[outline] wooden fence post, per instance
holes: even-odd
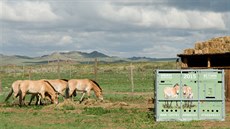
[[[0,93],[2,93],[2,81],[0,79]]]
[[[134,87],[133,74],[133,66],[131,62],[130,67],[130,73],[131,87],[133,93],[134,91]]]
[[[98,70],[97,65],[98,65],[97,58],[95,58],[94,70],[95,80],[96,82],[97,78],[97,68]]]
[[[23,77],[22,75],[23,79],[25,75],[25,67],[23,63]]]
[[[58,57],[58,65],[57,69],[58,75],[58,79],[60,79],[60,61]]]
[[[69,74],[70,77],[68,78],[72,78],[72,65],[70,61],[69,64],[69,72],[70,76]]]
[[[31,76],[32,68],[30,65],[29,70],[29,80],[31,80]]]
[[[14,77],[16,77],[16,65],[13,65],[14,73]]]

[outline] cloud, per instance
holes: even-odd
[[[214,37],[222,36],[230,34],[230,8],[226,0],[220,0],[221,3],[211,0],[197,0],[193,1],[187,0],[150,0],[144,0],[140,1],[132,0],[116,1],[112,0],[108,1],[104,0],[91,1],[57,0],[59,1],[29,0],[12,1],[4,0],[0,2],[0,27],[2,34],[0,37],[0,53],[18,53],[20,48],[20,54],[27,55],[38,55],[44,52],[47,53],[57,51],[69,51],[74,50],[91,52],[95,50],[103,52],[108,55],[126,57],[137,56],[160,57],[176,57],[176,54],[181,53],[186,48],[190,48],[194,47],[194,43],[198,41],[204,41]]]
[[[153,55],[157,57],[175,57],[175,53],[180,53],[180,50],[178,48],[167,45],[155,45],[155,46],[147,48],[144,48],[143,50],[143,54],[144,52],[146,56],[150,56],[150,58],[152,54]]]
[[[65,45],[73,42],[73,40],[71,36],[66,35],[64,36],[63,36],[59,42],[59,45]]]
[[[59,19],[59,17],[54,13],[53,13],[49,3],[45,2],[41,2],[37,1],[34,2],[30,1],[17,1],[10,2],[4,1],[0,1],[0,8],[1,6],[0,15],[0,19],[8,21],[27,22],[46,22],[53,21]]]
[[[226,29],[226,27],[224,21],[222,17],[222,13],[209,11],[210,12],[202,12],[194,10],[193,11],[189,10],[180,10],[176,8],[172,7],[168,7],[166,6],[159,9],[160,8],[154,8],[154,6],[151,8],[146,8],[139,6],[117,6],[110,3],[106,3],[101,9],[100,12],[102,17],[109,20],[128,24],[138,25],[143,27],[166,28],[192,29]]]

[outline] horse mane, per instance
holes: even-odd
[[[179,85],[177,82],[173,87],[178,86],[176,85],[180,86]]]
[[[102,92],[102,89],[97,82],[91,79],[90,79],[93,83],[97,85]]]
[[[64,81],[67,82],[68,82],[68,79],[59,79]]]
[[[55,92],[58,92],[56,90],[50,82],[46,80],[43,81],[47,83],[48,83]]]

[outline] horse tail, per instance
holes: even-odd
[[[66,99],[69,98],[69,86],[67,82],[67,86],[65,92],[65,97]]]
[[[5,100],[5,102],[8,100],[13,93],[13,88],[11,88],[11,89]]]
[[[20,87],[18,92],[19,98],[19,105],[21,108],[22,104],[22,100],[23,101],[21,88]]]

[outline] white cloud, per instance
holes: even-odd
[[[144,48],[143,50],[143,54],[144,52],[146,56],[155,57],[176,57],[176,54],[180,53],[181,51],[177,48],[166,45],[155,45],[155,46],[147,48]]]
[[[118,6],[118,7],[111,4],[112,3],[108,3],[103,5],[99,11],[101,15],[101,16],[108,20],[125,23],[137,25],[145,27],[175,28],[186,29],[216,29],[221,30],[226,29],[226,27],[223,18],[222,13],[216,12],[202,12],[194,10],[195,11],[185,10],[180,10],[175,8],[169,7],[154,8],[154,6],[151,8],[147,8],[136,6],[121,6],[123,7]]]
[[[12,2],[0,1],[0,19],[12,21],[29,22],[46,22],[53,21],[59,19],[59,17],[54,13],[53,13],[51,8],[49,4],[45,2],[41,2],[37,1],[38,2],[24,1],[14,1]]]
[[[28,44],[36,46],[42,46],[54,44],[57,44],[58,40],[59,42],[60,36],[57,34],[47,34],[49,33],[45,34],[31,33],[21,33],[21,35],[19,31],[18,33],[18,36],[16,37],[18,41],[22,42],[24,44]]]
[[[67,35],[63,36],[59,42],[59,45],[63,45],[68,44],[73,42],[73,38],[71,36]]]

